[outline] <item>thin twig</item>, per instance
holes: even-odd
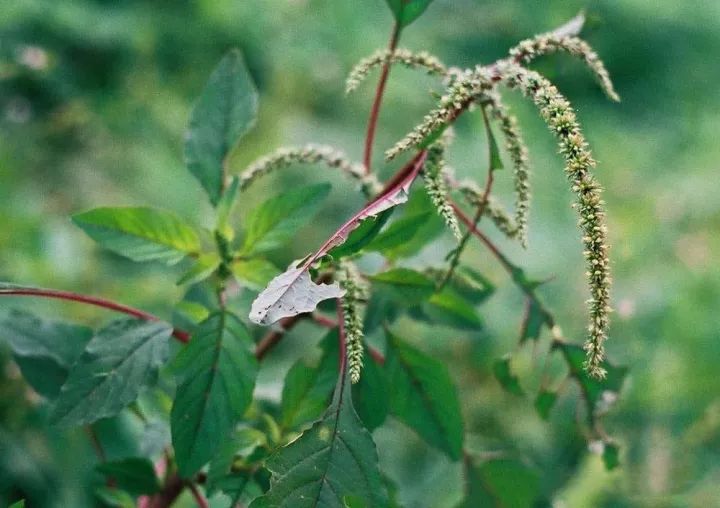
[[[59,290],[35,288],[12,288],[0,290],[0,296],[31,296],[56,299],[77,302],[95,306],[127,314],[140,319],[144,319],[150,321],[164,321],[158,317],[136,308],[108,300],[103,298],[79,294],[67,291]],[[185,343],[189,341],[190,337],[189,333],[178,329],[174,329],[172,335],[181,342]]]
[[[389,57],[383,65],[376,91],[368,122],[363,159],[366,175],[371,174],[372,157],[372,153],[380,109],[388,79],[390,70],[392,63]],[[399,23],[395,22],[388,49],[390,56],[395,50],[399,40],[401,29]]]
[[[203,495],[199,490],[196,484],[192,482],[188,482],[188,486],[199,508],[208,508],[209,504]]]

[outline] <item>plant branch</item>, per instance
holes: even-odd
[[[209,506],[208,502],[201,492],[199,490],[196,484],[192,482],[188,482],[188,486],[199,508],[208,508]]]
[[[67,291],[48,289],[19,287],[17,288],[7,288],[0,289],[0,296],[31,296],[63,300],[87,304],[123,313],[131,316],[150,321],[163,321],[159,317],[136,308],[108,300],[103,298],[79,294]],[[181,342],[185,343],[189,341],[190,337],[189,333],[178,329],[174,329],[172,335]]]
[[[519,274],[523,272],[507,258],[492,241],[492,240],[476,227],[472,220],[464,213],[456,203],[451,202],[451,205],[460,220],[467,226],[469,231],[479,239],[510,275],[514,283],[526,294],[528,298],[532,299],[544,315],[547,326],[551,329],[556,326],[555,320],[553,315],[538,297],[535,291],[535,287],[527,283],[523,283],[519,278]]]
[[[363,159],[366,175],[371,173],[372,153],[379,114],[392,63],[389,57],[383,65],[377,87],[368,122]],[[399,40],[401,29],[399,23],[395,22],[388,49],[391,55],[395,50]]]

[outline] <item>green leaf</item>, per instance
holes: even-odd
[[[610,442],[606,441],[604,445],[602,457],[603,462],[607,471],[611,471],[616,468],[620,465],[620,458],[619,456],[620,450],[617,444]]]
[[[427,8],[433,0],[386,0],[390,8],[393,13],[400,28],[403,28],[407,26],[417,19]]]
[[[446,287],[438,293],[433,294],[428,301],[423,304],[422,308],[422,312],[429,322],[437,324],[442,324],[460,329],[478,329],[483,327],[483,321],[474,306],[469,303],[455,292],[451,287]]]
[[[539,304],[536,299],[532,298],[528,300],[526,312],[521,328],[520,343],[524,343],[528,340],[539,340],[543,326],[549,326],[550,322],[543,308]]]
[[[62,385],[66,381],[69,369],[81,354],[92,335],[92,330],[86,327],[58,322],[45,320],[25,311],[11,310],[0,325],[0,338],[7,341],[26,381],[37,393],[51,400],[57,396]]]
[[[224,441],[219,451],[209,464],[205,486],[208,496],[213,496],[216,492],[220,491],[234,499],[238,498],[243,492],[250,478],[250,473],[246,471],[235,471],[234,464],[238,456],[246,457],[253,453],[258,447],[267,444],[266,436],[261,432],[253,428],[244,428],[233,432],[230,438]]]
[[[353,385],[352,390],[354,406],[365,427],[372,431],[384,423],[389,411],[389,386],[385,369],[372,358],[367,348],[365,348],[363,367],[363,373],[359,382]]]
[[[16,502],[9,506],[8,508],[25,508],[25,501],[24,499]]]
[[[538,413],[543,420],[548,420],[550,412],[557,400],[558,394],[555,392],[542,388],[538,394],[535,401],[535,408]]]
[[[258,368],[256,360],[252,352],[253,342],[244,325],[234,316],[225,312],[213,314],[199,326],[188,345],[179,353],[173,363],[179,384],[171,413],[172,441],[180,474],[184,477],[188,477],[196,472],[212,458],[250,404]]]
[[[466,461],[466,498],[460,507],[465,508],[531,508],[538,505],[541,487],[539,475],[535,468],[528,466],[517,460],[506,458],[498,458],[485,461],[476,466],[471,459]]]
[[[199,235],[195,229],[173,213],[167,211],[145,207],[119,207],[115,208],[103,207],[74,215],[72,219],[89,236],[103,247],[138,262],[156,260],[171,264],[177,263],[187,255],[199,253],[201,246]]]
[[[136,505],[134,499],[125,491],[103,486],[96,489],[95,494],[105,505],[114,508],[135,508]]]
[[[488,299],[495,291],[495,287],[490,280],[472,268],[463,266],[455,270],[447,285],[454,290],[459,295],[471,303],[477,305],[482,303]]]
[[[382,212],[376,216],[368,217],[354,230],[350,234],[347,240],[342,244],[329,251],[328,254],[336,259],[348,256],[359,252],[379,234],[385,224],[395,210],[391,208]]]
[[[256,254],[280,247],[297,233],[299,228],[313,218],[319,211],[331,188],[330,184],[321,184],[288,191],[266,201],[258,207],[252,210],[248,216],[246,226],[247,232],[241,253],[245,255]]]
[[[374,251],[382,253],[393,260],[393,251],[399,247],[405,244],[413,238],[426,223],[431,214],[429,213],[423,213],[413,216],[404,217],[394,222],[365,247],[365,251]]]
[[[444,222],[437,212],[429,197],[425,188],[422,187],[413,191],[408,202],[403,208],[402,219],[428,214],[427,219],[424,224],[419,227],[416,233],[404,243],[384,253],[390,259],[400,259],[412,257],[417,254],[424,248],[445,231],[445,226]]]
[[[153,465],[148,459],[142,458],[128,458],[118,461],[101,463],[96,467],[97,471],[112,479],[119,488],[133,495],[152,494],[159,491],[160,485],[155,473]]]
[[[416,271],[405,268],[395,268],[370,277],[373,283],[389,291],[397,297],[403,304],[408,305],[416,304],[428,299],[435,292],[435,283],[424,275]]]
[[[457,392],[446,367],[442,362],[404,343],[387,330],[388,347],[385,366],[387,370],[390,389],[390,411],[399,419],[417,432],[425,441],[443,451],[451,458],[456,460],[462,457],[462,451],[464,435],[462,416]]]
[[[483,122],[488,138],[488,145],[490,169],[492,171],[504,169],[504,166],[502,160],[501,153],[492,129],[487,119],[486,113],[483,110]]]
[[[271,280],[280,273],[280,270],[268,260],[260,258],[234,261],[231,266],[231,270],[239,282],[252,289],[260,290],[266,287]]]
[[[239,50],[231,50],[222,59],[211,75],[191,114],[185,145],[185,159],[189,170],[199,181],[208,194],[212,204],[217,205],[222,195],[225,160],[240,138],[249,131],[254,124],[258,107],[258,94]]]
[[[270,489],[265,495],[253,501],[249,508],[291,507],[296,508],[344,508],[346,499],[362,500],[368,507],[385,507],[387,501],[377,464],[378,460],[376,449],[369,432],[363,427],[352,406],[352,400],[348,376],[344,376],[337,384],[333,401],[323,418],[291,444],[281,449],[268,460],[266,466],[272,473]]]
[[[235,236],[235,232],[229,223],[230,217],[234,207],[237,203],[237,194],[238,196],[240,182],[239,177],[235,176],[232,179],[230,184],[222,196],[217,206],[217,229],[228,241],[232,241]]]
[[[159,368],[168,360],[169,338],[173,330],[167,323],[153,322],[130,318],[123,318],[113,322],[96,332],[77,361],[72,367],[67,379],[54,403],[50,416],[51,422],[63,427],[86,424],[115,415],[137,398],[141,390],[156,381]]]
[[[608,362],[602,363],[607,372],[606,378],[600,381],[588,375],[583,366],[586,357],[584,349],[578,345],[556,342],[552,346],[561,351],[570,371],[570,375],[577,379],[584,396],[593,414],[599,411],[604,411],[616,398],[621,389],[627,374],[627,368],[616,366]]]
[[[496,378],[503,388],[510,393],[519,396],[524,396],[524,392],[520,384],[519,379],[512,371],[510,360],[510,356],[506,356],[495,361],[493,367],[493,372]]]
[[[308,365],[304,360],[300,360],[292,366],[287,375],[283,386],[281,412],[280,421],[284,429],[295,429],[310,421],[314,421],[321,416],[330,401],[337,378],[339,367],[338,336],[337,330],[332,330],[323,340],[321,345],[323,353],[316,366]]]
[[[183,274],[177,282],[177,285],[191,284],[195,284],[204,280],[213,274],[220,265],[221,261],[220,257],[217,253],[213,252],[200,255],[194,262],[190,269]]]

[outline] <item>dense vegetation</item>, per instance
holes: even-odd
[[[379,156],[359,166],[341,152],[360,156],[372,86],[355,70],[356,94],[343,98],[342,79],[357,59],[388,43],[392,20],[380,0],[362,8],[348,2],[317,2],[310,16],[303,1],[270,9],[212,2],[188,6],[90,2],[16,2],[3,23],[2,104],[2,210],[9,232],[0,240],[0,279],[103,295],[147,310],[125,320],[83,305],[4,298],[0,450],[0,503],[26,497],[30,506],[120,505],[141,494],[160,507],[171,501],[227,506],[233,496],[245,503],[270,488],[253,506],[275,506],[293,490],[293,467],[312,448],[325,446],[328,427],[348,432],[352,468],[341,452],[325,465],[329,482],[345,493],[332,502],[378,507],[393,499],[402,506],[528,506],[561,500],[572,506],[678,505],[713,502],[717,433],[714,328],[704,312],[717,298],[717,277],[709,264],[718,212],[702,170],[717,148],[701,149],[718,108],[700,101],[705,80],[690,86],[677,76],[706,68],[697,48],[717,47],[706,15],[658,10],[647,24],[638,22],[643,2],[592,8],[584,35],[598,45],[624,99],[620,107],[605,103],[573,58],[551,55],[530,64],[572,97],[600,160],[599,179],[608,185],[610,236],[618,273],[610,356],[633,368],[626,368],[584,361],[584,272],[569,190],[557,168],[563,165],[533,106],[514,94],[503,94],[520,117],[535,174],[527,251],[523,250],[523,151],[499,149],[511,123],[494,96],[475,94],[479,109],[454,121],[455,141],[422,127],[408,164],[384,164]],[[519,40],[551,28],[574,13],[566,5],[543,9],[506,1],[502,6],[437,0],[422,18],[407,17],[400,2],[388,1],[402,29],[403,48],[390,75],[378,129],[377,147],[392,147],[438,100],[435,94],[462,92],[464,77],[418,50],[428,49],[463,67],[494,62]],[[248,324],[275,321],[252,313],[252,302],[281,268],[317,249],[337,227],[345,243],[333,242],[306,263],[315,281],[339,281],[326,296],[344,295],[336,317],[335,299],[323,302],[310,320],[285,315],[285,334]],[[6,284],[2,292],[78,297]],[[62,217],[66,216],[108,250],[98,251]],[[405,64],[446,75],[444,80],[399,68]],[[659,46],[683,55],[666,67]],[[189,127],[183,171],[180,138],[189,118]],[[667,119],[693,118],[687,134]],[[515,67],[503,83],[524,88]],[[417,176],[408,202],[392,211]],[[566,119],[567,105],[543,116]],[[485,73],[471,77],[485,94]],[[477,183],[447,190],[467,176]],[[478,235],[466,234],[477,212]],[[171,325],[147,317],[173,315]],[[306,146],[311,140],[343,149]],[[572,132],[574,119],[554,131]],[[153,242],[137,242],[138,228]],[[590,334],[590,352],[602,345]],[[680,162],[693,170],[678,176]],[[524,89],[537,99],[535,83]],[[371,164],[379,179],[364,174]]]

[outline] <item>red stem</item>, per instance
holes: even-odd
[[[208,508],[209,506],[207,501],[203,495],[194,483],[189,483],[189,488],[197,504],[201,508]]]
[[[381,105],[388,79],[391,66],[391,62],[389,58],[383,65],[379,81],[377,87],[368,122],[363,159],[366,174],[371,174],[372,153]],[[396,49],[400,34],[401,29],[399,24],[395,23],[389,45],[388,50],[391,54]]]
[[[11,296],[32,296],[56,299],[77,302],[91,305],[127,314],[142,319],[150,321],[162,321],[159,317],[141,310],[102,298],[79,294],[67,291],[35,288],[15,288],[0,290],[0,296],[4,295]],[[172,335],[181,342],[185,343],[189,341],[190,335],[185,331],[174,329]]]

